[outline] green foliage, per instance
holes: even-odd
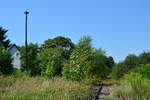
[[[117,100],[119,99],[109,98],[105,98],[103,99],[101,100]]]
[[[127,73],[128,68],[123,64],[125,63],[119,63],[117,64],[113,67],[111,75],[113,78],[118,79],[122,77],[125,73]]]
[[[20,69],[15,70],[12,74],[12,77],[16,78],[20,77],[24,77],[29,76],[28,72],[24,71],[23,73]]]
[[[145,51],[139,55],[139,56],[140,62],[139,60],[140,64],[150,64],[150,52],[145,52]]]
[[[49,39],[45,41],[43,46],[46,47],[48,47],[54,45],[64,47],[69,47],[73,48],[74,44],[72,43],[71,39],[65,37],[59,36],[57,37],[56,37],[53,39]]]
[[[93,66],[92,63],[93,56],[91,42],[91,38],[89,37],[83,37],[76,46],[70,57],[69,61],[64,65],[63,71],[63,75],[66,79],[79,81],[86,77],[87,75],[87,73],[89,73],[90,68]]]
[[[0,47],[0,70],[1,74],[5,75],[9,75],[13,72],[13,68],[11,54],[9,52],[2,47]]]
[[[93,67],[91,67],[91,70],[88,70],[93,74],[91,75],[95,77],[96,78],[100,78],[98,79],[102,78],[106,78],[109,73],[109,67],[111,67],[106,64],[108,64],[107,60],[108,62],[108,58],[105,56],[105,52],[100,49],[98,50],[94,50],[93,55],[93,62],[92,60]]]
[[[91,42],[92,41],[90,37],[86,36],[82,38],[81,38],[79,42],[76,46],[70,57],[70,58],[66,64],[64,66],[63,71],[63,75],[65,79],[73,80],[77,81],[81,81],[82,79],[89,78],[97,78],[99,79],[104,77],[104,76],[106,77],[108,67],[107,66],[107,59],[105,55],[104,51],[100,50],[102,49],[97,50],[92,47]]]
[[[137,73],[132,73],[125,75],[122,81],[121,80],[121,85],[115,88],[113,92],[113,95],[118,97],[122,99],[126,99],[125,98],[129,100],[149,100],[150,98],[150,86],[149,88],[150,84],[149,82],[150,80],[148,79],[143,77],[141,74]]]
[[[59,37],[55,37],[54,39],[49,39],[45,41],[42,47],[47,49],[48,48],[64,48],[65,50],[65,54],[66,52],[65,57],[67,59],[69,59],[71,53],[74,47],[74,43],[72,42],[70,38],[63,37],[61,36],[57,36]]]
[[[38,57],[38,58],[40,62],[40,63],[39,65],[42,71],[42,75],[44,75],[50,78],[54,77],[56,75],[61,75],[61,71],[62,71],[63,64],[65,61],[66,60],[65,55],[65,50],[62,48],[48,48],[50,49],[46,49],[41,52]]]
[[[28,72],[31,76],[39,75],[40,73],[40,69],[38,65],[39,64],[38,61],[37,57],[38,53],[38,46],[39,45],[35,44],[30,43],[27,48],[27,59],[28,57],[27,63],[27,67],[26,64],[26,59],[25,46],[21,47],[21,70],[24,71]]]
[[[142,75],[142,77],[150,79],[150,64],[145,64],[147,65],[141,65],[141,66],[136,68],[132,70],[131,69],[131,73],[137,73],[141,75]]]
[[[129,70],[138,66],[139,64],[139,59],[136,55],[132,54],[131,54],[129,55],[128,55],[124,61],[125,66],[129,69]]]
[[[114,64],[115,66],[115,62],[113,58],[114,57],[109,56],[108,58],[107,56],[107,65],[110,69],[113,68]]]
[[[60,78],[56,78],[56,77],[52,80],[46,80],[45,78],[41,77],[18,77],[16,78],[12,77],[8,76],[10,77],[0,78],[0,100],[87,100],[88,98],[92,96],[92,92],[90,91],[91,87],[91,85],[87,85],[82,83],[75,82],[65,81]]]
[[[8,48],[10,45],[10,40],[9,39],[5,39],[7,38],[6,34],[8,30],[6,30],[1,27],[0,28],[0,46],[5,46],[3,47]]]
[[[116,63],[116,67],[115,65],[112,70],[112,74],[111,74],[113,78],[117,78],[116,79],[120,78],[124,76],[124,74],[128,73],[129,71],[139,66],[139,58],[135,55],[131,54],[127,56],[124,61],[117,64]]]

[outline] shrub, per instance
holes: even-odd
[[[129,71],[139,66],[140,62],[139,64],[139,57],[133,54],[131,54],[127,56],[124,61],[117,64],[115,65],[117,66],[113,67],[112,72],[112,74],[111,74],[113,78],[119,79],[120,78],[124,76],[124,74],[128,73]]]
[[[111,63],[107,61],[109,60],[108,59],[105,55],[105,52],[103,50],[99,49],[100,50],[94,50],[93,57],[93,62],[92,60],[93,64],[92,62],[93,66],[93,68],[92,66],[90,70],[89,70],[92,76],[93,76],[98,79],[99,77],[99,79],[102,78],[106,78],[109,73],[110,69],[111,69],[109,65],[108,66],[108,62],[109,64]]]
[[[122,81],[121,80],[121,85],[115,88],[113,92],[113,95],[118,97],[122,99],[135,100],[149,100],[150,98],[150,84],[149,82],[150,80],[146,78],[143,78],[141,74],[137,73],[132,73],[125,75]]]
[[[39,64],[37,59],[38,51],[38,46],[39,45],[35,44],[30,43],[27,48],[27,60],[28,58],[27,63],[27,67],[26,64],[26,59],[25,46],[21,47],[21,70],[24,71],[28,72],[30,74],[28,75],[34,76],[39,75],[41,71],[40,72]]]
[[[140,62],[139,60],[140,64],[149,64],[150,62],[150,52],[145,52],[145,51],[139,55]]]
[[[141,75],[142,75],[142,77],[150,79],[150,64],[145,64],[147,65],[142,65],[130,71],[133,73],[137,73]]]
[[[124,65],[124,62],[123,64],[122,62],[117,64],[113,67],[111,75],[113,78],[118,79],[122,77],[123,77],[124,74],[128,72],[128,68]]]
[[[64,66],[63,70],[63,74],[64,78],[69,80],[82,81],[80,80],[88,78],[96,80],[102,78],[106,77],[107,75],[108,68],[107,63],[107,57],[105,56],[105,52],[100,49],[98,50],[93,48],[91,44],[91,38],[87,36],[81,38],[72,53],[69,60],[67,62]]]
[[[70,57],[69,61],[64,65],[63,71],[63,75],[65,79],[74,80],[79,81],[86,77],[89,72],[90,68],[93,67],[92,61],[93,57],[91,42],[91,38],[89,37],[83,37],[76,46]]]
[[[2,47],[0,47],[0,73],[4,75],[9,75],[13,72],[13,68],[11,54],[9,52]]]
[[[42,71],[42,75],[44,75],[50,78],[51,78],[56,75],[61,75],[63,64],[64,63],[66,59],[65,58],[65,52],[63,48],[48,48],[50,49],[46,49],[41,52],[38,57],[39,63],[40,61],[39,65]]]
[[[138,66],[139,64],[139,57],[137,57],[137,56],[133,54],[130,54],[125,58],[124,63],[125,65],[128,69],[129,70],[134,68]]]

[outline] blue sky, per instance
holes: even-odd
[[[113,56],[116,62],[123,60],[127,55],[132,53],[137,54],[141,53],[144,50],[150,50],[150,5],[150,0],[1,0],[0,5],[0,25],[9,30],[7,35],[11,39],[12,43],[15,43],[19,45],[24,45],[24,20],[25,18],[24,13],[25,9],[30,11],[29,18],[29,37],[28,41],[30,42],[42,44],[45,39],[52,38],[56,36],[64,36],[69,37],[76,43],[82,36],[87,35],[91,36],[93,40],[93,45],[97,48],[102,48],[106,51],[108,56]]]

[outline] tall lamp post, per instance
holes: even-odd
[[[28,16],[29,12],[27,11],[24,12],[25,16],[25,63],[27,71],[28,69],[28,56],[27,51],[28,53],[27,46],[28,46],[27,39],[27,24]]]

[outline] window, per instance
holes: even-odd
[[[16,53],[16,56],[19,56],[19,53]]]

